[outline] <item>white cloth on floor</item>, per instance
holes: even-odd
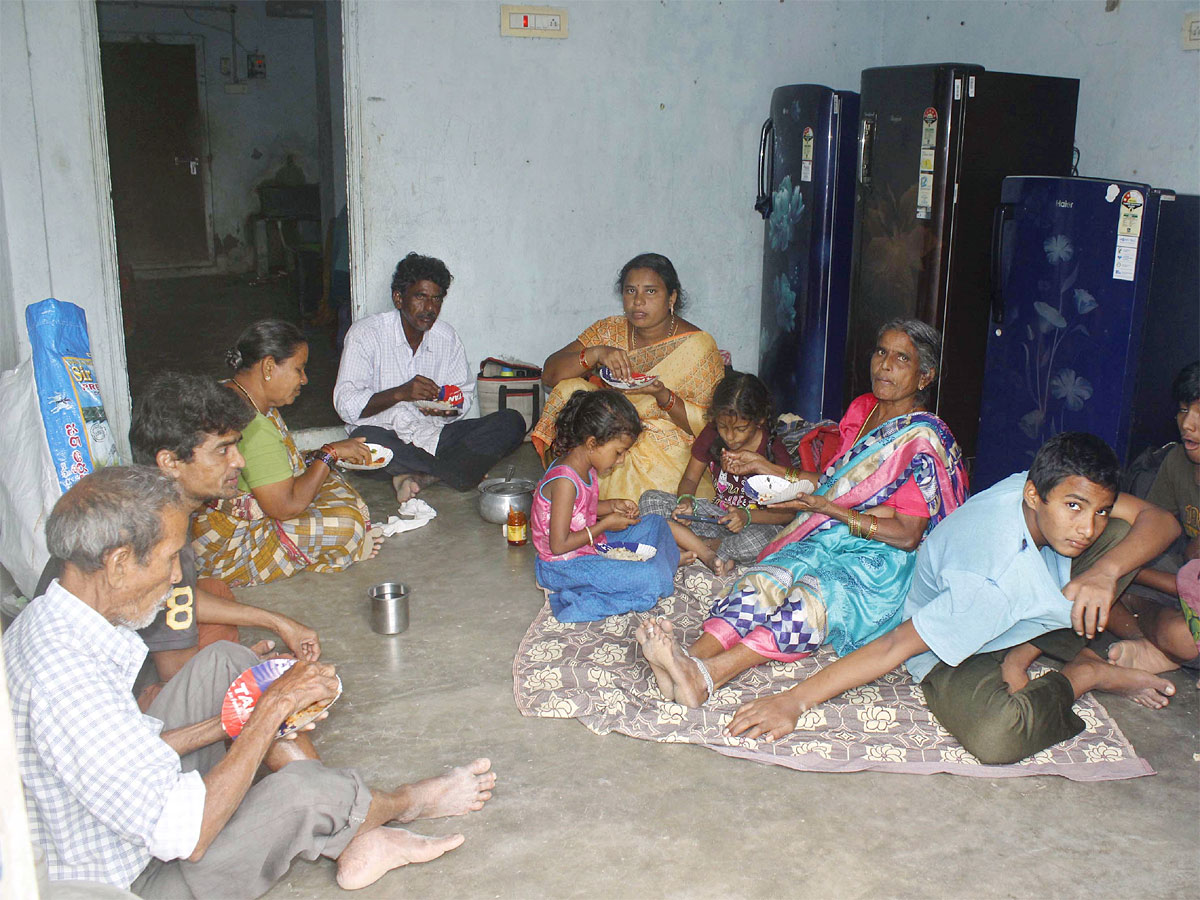
[[[422,527],[436,517],[437,513],[428,503],[418,498],[411,498],[399,506],[399,515],[407,517],[393,516],[379,526],[383,536],[388,537]]]

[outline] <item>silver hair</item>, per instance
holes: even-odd
[[[107,554],[121,547],[131,547],[139,563],[143,563],[162,537],[162,514],[169,506],[185,507],[175,481],[155,468],[143,466],[123,466],[98,469],[75,484],[57,501],[46,523],[46,540],[50,554],[88,573],[102,569]]]
[[[922,320],[909,318],[894,318],[878,329],[876,341],[880,340],[886,331],[900,331],[908,336],[918,351],[918,359],[920,374],[933,376],[922,391],[917,392],[922,401],[928,399],[937,380],[941,354],[942,340],[941,333],[935,328]]]

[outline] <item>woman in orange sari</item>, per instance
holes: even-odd
[[[712,337],[679,315],[686,299],[671,261],[658,253],[643,253],[624,265],[615,285],[622,298],[624,315],[605,318],[590,325],[578,338],[547,358],[543,370],[543,383],[551,392],[531,438],[543,458],[554,437],[554,424],[559,411],[576,390],[594,390],[605,385],[592,371],[603,369],[610,379],[626,381],[638,373],[655,377],[651,383],[623,391],[636,408],[643,426],[642,435],[626,456],[625,463],[600,480],[600,499],[627,498],[637,500],[646,489],[674,491],[687,465],[694,436],[704,427],[714,387],[724,375],[724,364]],[[714,496],[707,474],[697,492],[698,496]]]

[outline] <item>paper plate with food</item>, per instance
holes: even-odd
[[[414,403],[420,408],[443,411],[456,411],[461,410],[466,400],[461,389],[455,385],[444,385],[439,388],[437,400],[418,400]]]
[[[778,475],[754,475],[747,478],[744,483],[744,492],[754,502],[765,505],[793,500],[802,493],[811,493],[815,488],[813,482],[805,478],[795,482]]]
[[[385,446],[369,442],[364,445],[371,453],[371,463],[364,464],[354,463],[339,459],[338,463],[343,469],[365,471],[376,470],[384,467],[393,459],[393,451]]]
[[[291,658],[273,658],[258,664],[244,671],[232,684],[226,693],[221,710],[221,723],[224,730],[230,737],[236,738],[246,724],[257,702],[270,685],[297,662]],[[333,704],[342,694],[342,682],[337,675],[337,693],[327,701],[310,705],[288,717],[280,727],[276,738],[284,737],[312,722]]]
[[[461,407],[447,401],[435,400],[418,400],[413,402],[418,408],[443,411],[460,411]]]
[[[595,544],[597,553],[605,559],[625,561],[646,561],[653,558],[657,553],[657,548],[652,545],[641,543],[602,540]]]
[[[629,379],[620,379],[606,366],[602,366],[597,369],[597,373],[604,382],[612,387],[622,390],[628,390],[647,386],[656,380],[658,376],[634,372]]]

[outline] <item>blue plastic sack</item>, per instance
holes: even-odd
[[[60,486],[64,492],[95,468],[119,464],[118,450],[109,425],[96,379],[84,311],[74,304],[50,298],[26,307],[26,325],[31,347],[38,400],[49,448]]]

